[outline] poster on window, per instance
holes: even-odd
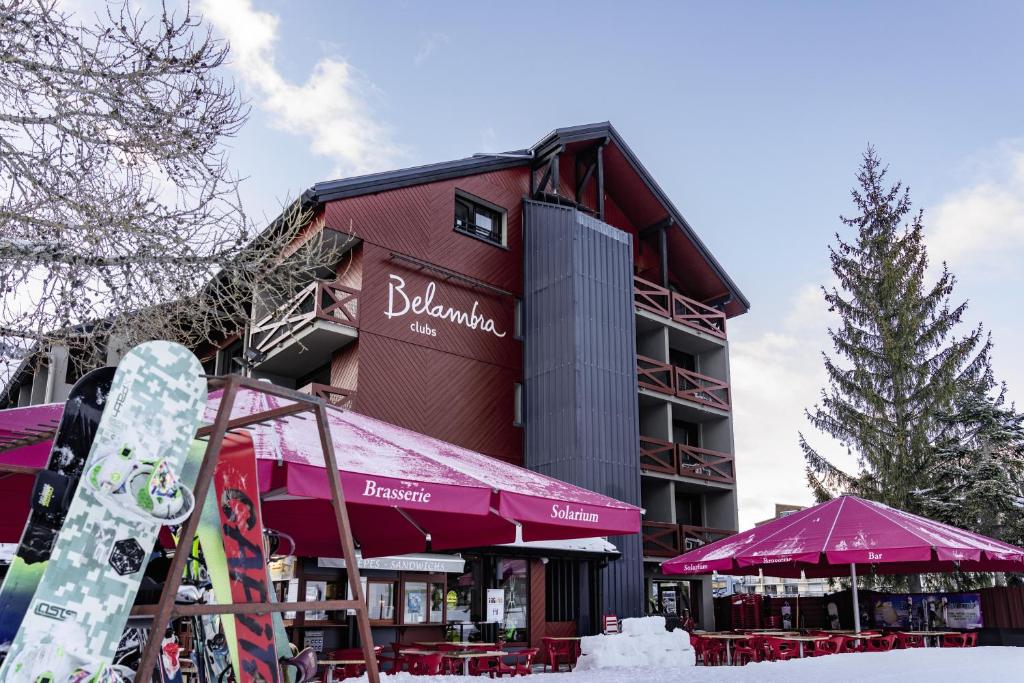
[[[912,630],[927,630],[939,628],[962,629],[974,629],[983,626],[979,593],[941,593],[939,594],[876,594],[874,598],[873,611],[876,627],[908,628]]]
[[[499,588],[497,589],[487,589],[486,598],[486,622],[491,623],[503,623],[505,618],[505,600],[504,589]]]

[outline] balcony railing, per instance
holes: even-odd
[[[634,276],[634,302],[637,307],[668,319],[723,339],[726,339],[726,316],[724,312],[645,280]]]
[[[735,483],[735,461],[733,455],[712,450],[679,443],[677,447],[679,471],[681,475],[686,476],[725,483]]]
[[[642,533],[643,555],[651,557],[672,557],[696,548],[707,543],[721,539],[736,533],[735,531],[688,525],[679,525],[671,523],[643,521],[642,526]]]
[[[355,400],[356,394],[356,390],[352,389],[346,389],[326,384],[318,383],[311,383],[298,390],[304,393],[310,394],[343,408],[351,408]]]
[[[678,462],[676,444],[652,438],[640,436],[640,465],[642,470],[650,472],[657,472],[675,475],[678,471]]]
[[[731,409],[730,389],[727,383],[717,379],[644,356],[638,354],[637,363],[638,383],[640,387],[668,395],[670,395],[726,411]]]
[[[251,337],[251,347],[260,352],[267,352],[293,335],[309,323],[318,320],[342,324],[352,327],[358,327],[358,299],[359,291],[333,282],[316,281],[307,286],[288,302],[255,323],[252,328]]]
[[[680,443],[674,443],[648,437],[640,436],[640,466],[643,471],[668,474],[672,474],[724,483],[735,483],[734,455]]]

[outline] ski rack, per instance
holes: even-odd
[[[208,390],[224,389],[215,420],[211,426],[197,430],[197,438],[210,438],[194,488],[196,504],[193,512],[183,525],[177,547],[190,548],[196,534],[204,501],[208,494],[226,432],[260,423],[266,423],[309,411],[315,415],[332,496],[332,504],[346,566],[349,587],[354,600],[328,600],[304,602],[278,602],[176,605],[175,600],[188,556],[186,552],[175,551],[158,605],[133,609],[133,616],[152,616],[151,634],[143,651],[135,679],[136,683],[151,683],[160,649],[161,639],[151,635],[163,633],[173,618],[193,615],[260,614],[276,612],[318,610],[354,610],[369,683],[380,683],[367,607],[357,564],[353,539],[327,416],[327,402],[319,398],[241,376],[209,377]],[[240,387],[295,402],[289,405],[232,419],[231,414]]]

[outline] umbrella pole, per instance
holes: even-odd
[[[859,605],[856,568],[854,563],[850,563],[851,575],[852,597],[854,618],[855,632],[860,634],[861,628],[859,610]]]

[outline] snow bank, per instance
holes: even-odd
[[[626,619],[622,620],[622,633],[616,634],[589,636],[581,639],[582,654],[576,667],[578,671],[589,672],[604,669],[639,667],[673,667],[694,666],[695,658],[688,633],[680,629],[670,632],[665,630],[665,619],[660,617]]]

